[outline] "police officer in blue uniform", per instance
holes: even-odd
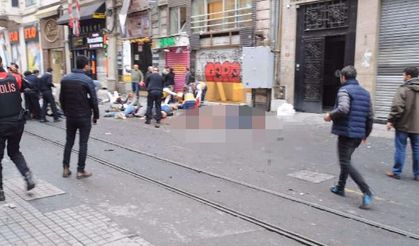
[[[26,187],[28,191],[34,188],[35,184],[33,180],[32,175],[20,150],[20,142],[24,129],[25,120],[24,113],[25,112],[22,106],[21,92],[23,91],[23,84],[21,78],[11,73],[8,73],[4,70],[1,56],[0,58],[0,201],[4,201],[5,197],[3,189],[2,164],[1,164],[6,146],[8,155],[24,178],[26,182]]]

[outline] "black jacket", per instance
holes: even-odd
[[[165,87],[170,86],[174,86],[175,84],[175,74],[171,72],[170,72],[166,75],[165,82]]]
[[[17,81],[14,75],[5,72],[4,69],[0,68],[0,128],[3,129],[6,123],[12,124],[16,122],[24,120],[23,116],[22,99],[20,93],[21,87],[22,89],[22,84]]]
[[[149,75],[146,80],[146,87],[148,92],[155,91],[163,91],[164,82],[162,77],[161,75],[157,73],[152,73],[154,74]]]
[[[52,90],[52,87],[55,87],[52,81],[52,74],[50,73],[46,73],[40,78],[39,85],[39,89],[41,92],[50,91]]]
[[[99,116],[98,102],[94,84],[92,79],[86,75],[83,70],[75,70],[68,75],[64,76],[61,81],[60,102],[62,108],[66,117],[69,118],[91,118],[93,110],[93,118],[98,120]]]
[[[36,75],[32,74],[31,75],[25,76],[25,81],[26,79],[27,84],[26,84],[28,88],[29,88],[34,92],[39,92],[40,80]]]

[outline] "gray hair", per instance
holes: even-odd
[[[355,79],[357,76],[357,72],[355,68],[355,67],[350,65],[345,67],[341,70],[340,75],[344,77],[347,80],[351,79]]]

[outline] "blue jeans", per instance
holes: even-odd
[[[393,173],[397,175],[401,175],[405,160],[406,152],[407,139],[409,138],[411,143],[412,152],[413,168],[413,173],[415,177],[419,177],[419,134],[412,133],[408,133],[396,130],[395,143],[395,147],[396,147],[393,170]]]

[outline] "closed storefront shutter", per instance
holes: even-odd
[[[419,20],[418,16],[419,10],[419,1],[415,0],[382,0],[382,6],[380,28],[378,66],[378,74],[376,88],[375,110],[376,118],[381,119],[385,119],[390,111],[391,103],[397,89],[403,82],[402,77],[403,69],[410,66],[414,66],[419,67]]]
[[[189,50],[181,48],[172,48],[169,50],[171,51],[166,53],[166,65],[174,69],[175,77],[175,91],[182,91],[183,89],[186,71],[186,68],[188,68],[190,64],[190,54]]]

